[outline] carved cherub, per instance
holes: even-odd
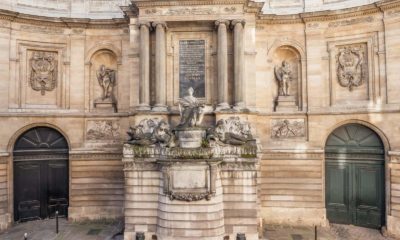
[[[115,76],[115,70],[110,69],[105,66],[106,65],[101,65],[98,71],[97,72],[97,77],[100,87],[101,85],[102,91],[102,95],[101,100],[109,99],[113,100],[113,89],[116,81]]]
[[[275,76],[278,82],[279,87],[279,91],[278,92],[279,96],[289,96],[290,94],[289,92],[292,78],[291,74],[292,74],[290,63],[285,60],[281,63],[283,64],[279,67],[275,67],[274,72],[275,70]]]

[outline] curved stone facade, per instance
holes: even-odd
[[[5,10],[0,10],[0,114],[1,137],[0,142],[0,228],[5,229],[13,224],[14,201],[13,184],[13,147],[20,134],[33,127],[44,126],[55,128],[65,136],[70,146],[69,158],[70,178],[69,218],[73,220],[116,218],[133,215],[124,212],[124,191],[136,192],[134,188],[125,188],[122,158],[122,149],[127,129],[147,118],[164,119],[174,128],[179,122],[179,105],[180,93],[186,86],[182,76],[189,76],[196,80],[205,96],[198,97],[204,105],[204,122],[209,127],[220,120],[235,116],[244,119],[250,123],[260,146],[257,190],[249,193],[251,200],[260,204],[247,205],[234,194],[223,201],[230,202],[224,211],[232,215],[225,229],[232,239],[241,229],[234,229],[235,222],[241,219],[229,209],[257,209],[254,213],[268,223],[302,225],[328,225],[325,198],[325,146],[327,138],[334,130],[347,123],[357,123],[368,127],[379,135],[385,148],[385,224],[390,234],[400,236],[400,127],[400,106],[398,72],[400,57],[400,0],[370,1],[345,1],[362,6],[337,10],[324,10],[345,5],[343,1],[307,1],[305,8],[302,1],[281,1],[290,5],[298,2],[302,7],[278,11],[277,1],[259,2],[240,0],[194,1],[136,1],[111,14],[103,9],[89,13],[80,1],[53,1],[46,6],[60,10],[43,10],[41,16],[25,14],[37,12],[28,1],[2,1]],[[157,218],[145,210],[135,212],[135,218],[126,218],[126,229],[132,236],[141,229],[149,236],[156,232],[154,221]],[[200,76],[181,71],[181,52],[187,44],[196,45],[196,62]],[[228,185],[232,182],[241,187],[252,183],[248,174],[235,172],[235,166],[219,177]],[[143,206],[152,206],[154,196],[143,191],[140,199],[133,199]],[[158,175],[147,174],[143,181],[150,186],[159,181]],[[61,9],[80,9],[76,14]],[[305,12],[300,14],[280,14],[286,12]],[[230,193],[237,191],[233,185]],[[186,63],[186,69],[194,67]],[[258,224],[251,222],[253,228]],[[132,180],[132,186],[138,183]]]

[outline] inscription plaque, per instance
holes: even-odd
[[[184,97],[186,93],[188,88],[192,87],[194,90],[194,96],[198,98],[205,98],[205,40],[180,40],[179,43],[179,94],[180,98]]]

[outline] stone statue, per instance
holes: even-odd
[[[275,76],[277,80],[279,85],[279,89],[278,94],[280,96],[289,96],[290,94],[289,92],[292,78],[291,74],[292,74],[290,63],[285,60],[281,63],[283,64],[279,67],[275,67]]]
[[[250,125],[246,122],[242,122],[238,117],[231,117],[227,119],[222,119],[218,121],[215,127],[210,129],[207,134],[207,139],[212,142],[215,142],[219,144],[238,145],[244,145],[254,141],[251,131]]]
[[[107,99],[112,100],[113,100],[114,96],[113,95],[113,90],[115,83],[115,78],[116,78],[115,74],[115,70],[110,69],[106,67],[104,66],[106,65],[101,65],[98,71],[97,72],[97,77],[100,87],[101,85],[102,91],[102,96],[101,98],[103,101]]]
[[[173,134],[170,130],[169,124],[162,120],[160,121],[156,119],[144,119],[137,126],[131,127],[127,133],[129,137],[128,142],[129,144],[141,146],[149,146],[158,144],[163,147],[171,147],[175,146],[175,138]]]
[[[188,95],[184,97],[180,100],[179,106],[181,118],[180,125],[179,123],[178,128],[182,128],[195,127],[200,125],[203,119],[204,113],[204,104],[199,103],[198,99],[193,96],[194,90],[191,86],[188,90]]]

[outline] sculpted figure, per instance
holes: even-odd
[[[275,75],[279,85],[279,90],[278,92],[279,96],[288,96],[291,94],[289,93],[290,87],[290,83],[292,79],[291,76],[291,67],[289,63],[285,60],[281,63],[283,64],[279,67],[275,67]]]
[[[221,144],[236,145],[243,145],[248,143],[254,139],[251,133],[250,124],[241,122],[238,118],[233,117],[226,120],[222,119],[218,121],[215,128],[209,130],[207,135],[208,135],[207,139],[210,141],[214,141]]]
[[[129,137],[128,143],[135,145],[142,146],[149,146],[157,144],[164,147],[171,147],[175,146],[175,139],[173,134],[170,130],[169,124],[162,120],[160,122],[156,119],[144,119],[137,126],[131,127],[127,133]]]
[[[165,147],[165,146],[172,147],[174,146],[174,135],[171,133],[169,125],[164,121],[160,121],[158,125],[154,130],[153,135],[156,142]]]
[[[203,119],[204,113],[204,104],[199,103],[198,99],[193,96],[194,91],[192,87],[191,86],[188,90],[188,95],[184,97],[181,99],[179,104],[181,119],[180,123],[177,127],[192,127],[199,126],[201,123]]]
[[[129,143],[134,145],[145,146],[152,145],[156,143],[156,141],[153,136],[153,132],[156,125],[153,120],[142,120],[137,126],[131,127],[130,127],[128,132],[127,133],[129,137],[128,142]]]
[[[101,65],[98,71],[97,72],[97,77],[100,87],[101,85],[102,91],[102,95],[101,100],[109,99],[113,100],[113,90],[115,83],[115,70],[110,69],[105,67],[105,65]]]

